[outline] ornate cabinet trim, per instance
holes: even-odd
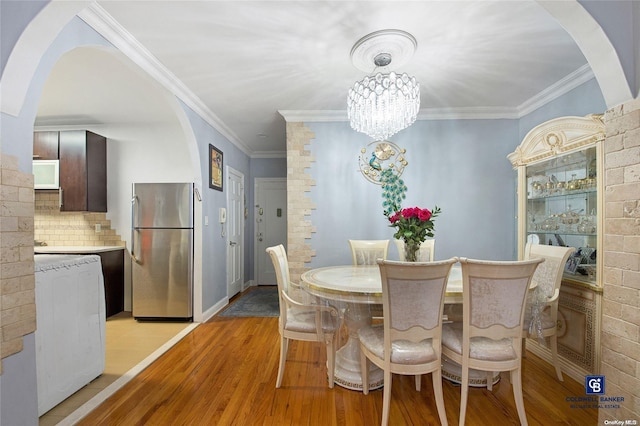
[[[604,122],[601,114],[593,114],[585,117],[570,116],[557,118],[538,125],[529,132],[515,151],[507,156],[514,168],[546,159],[604,140],[605,136]]]

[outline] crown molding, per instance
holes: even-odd
[[[421,109],[417,118],[419,120],[433,120],[438,119],[442,120],[457,119],[515,119],[519,118],[516,108],[496,107],[460,107],[458,108],[429,108]]]
[[[98,4],[94,2],[77,15],[85,22],[154,79],[178,98],[233,144],[250,157],[251,151],[246,144],[183,83],[171,72],[135,38]]]
[[[252,153],[251,158],[254,159],[269,159],[282,158],[286,158],[287,154],[286,151],[255,151],[257,152]]]
[[[538,93],[515,108],[505,107],[481,107],[439,108],[425,108],[420,110],[417,120],[425,120],[482,119],[518,119],[556,99],[595,77],[588,63],[552,85]],[[287,122],[331,122],[348,121],[346,110],[278,110]]]
[[[347,112],[346,110],[277,110],[284,118],[288,122],[339,122],[348,121]]]
[[[557,82],[548,87],[521,104],[517,108],[519,117],[524,116],[567,93],[572,90],[595,77],[594,73],[589,64],[587,63]]]

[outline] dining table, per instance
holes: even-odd
[[[362,390],[362,379],[360,365],[360,346],[358,336],[358,329],[372,322],[372,306],[382,304],[382,283],[378,265],[341,265],[316,268],[305,272],[301,276],[301,284],[303,289],[312,295],[344,308],[344,322],[347,332],[347,342],[336,351],[334,382],[338,385],[353,390]],[[445,305],[450,307],[461,306],[463,301],[463,290],[461,264],[454,264],[451,269],[445,294]],[[443,377],[457,383],[461,382],[461,367],[452,361],[443,359]],[[370,362],[369,380],[371,389],[383,388],[383,371]],[[470,371],[470,386],[486,386],[486,373]],[[495,374],[493,384],[499,380],[499,373]],[[444,320],[450,320],[446,314]]]

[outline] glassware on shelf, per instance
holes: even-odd
[[[567,184],[567,190],[572,191],[579,189],[580,189],[580,182],[577,178],[576,180],[576,174],[572,174],[572,178]]]
[[[560,227],[558,223],[557,216],[552,215],[545,219],[541,226],[541,229],[545,231],[555,231],[559,230]]]

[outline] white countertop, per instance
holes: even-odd
[[[118,250],[122,250],[126,248],[123,246],[35,246],[33,251],[37,254],[62,254],[66,253],[81,254],[87,254],[104,252]]]

